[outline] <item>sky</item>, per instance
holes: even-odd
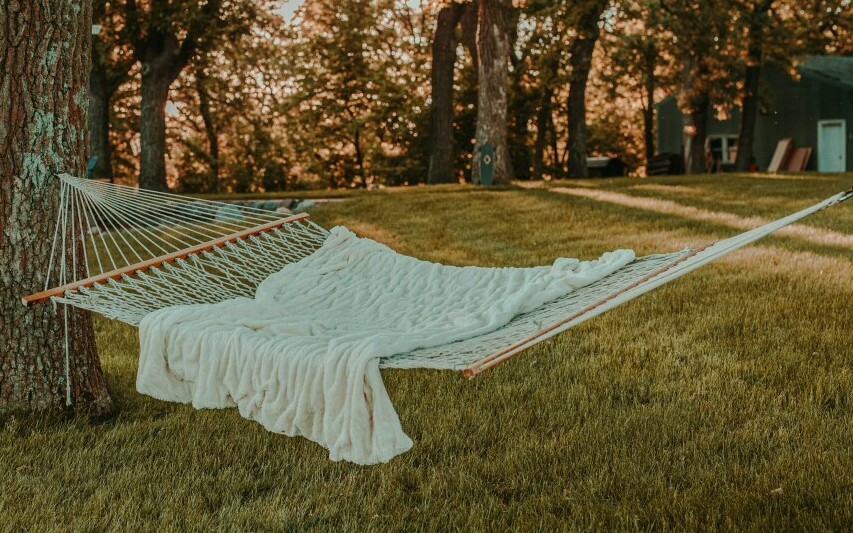
[[[304,0],[282,0],[280,3],[280,7],[278,11],[288,22],[292,20],[296,10],[303,4]]]
[[[281,0],[278,11],[289,23],[293,18],[296,11],[304,2],[304,0]],[[420,0],[407,0],[407,3],[412,7],[417,9],[420,5]]]

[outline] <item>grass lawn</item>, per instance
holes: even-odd
[[[534,348],[468,382],[455,372],[385,371],[386,385],[415,448],[387,464],[370,467],[328,462],[326,450],[306,440],[271,434],[232,411],[200,411],[139,396],[134,389],[137,352],[135,329],[98,319],[98,346],[119,415],[104,423],[6,418],[0,428],[0,530],[253,530],[614,529],[844,530],[853,522],[853,201],[816,215],[786,233],[771,237]],[[851,186],[853,176],[723,176],[555,183],[539,189],[414,188],[354,194],[347,201],[316,208],[312,218],[327,227],[338,223],[420,258],[454,264],[527,266],[548,263],[560,255],[590,258],[612,248],[633,247],[640,254],[674,250],[732,235],[745,227],[795,211]]]

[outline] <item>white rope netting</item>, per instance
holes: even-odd
[[[45,287],[73,285],[69,288],[53,292],[42,299],[83,308],[136,326],[150,312],[174,305],[219,302],[238,297],[254,297],[256,287],[270,275],[318,250],[330,233],[309,220],[284,213],[145,190],[61,175],[61,205]],[[853,193],[842,193],[795,214],[699,250],[687,249],[673,253],[642,257],[601,280],[513,319],[505,326],[487,334],[433,348],[418,350],[382,359],[382,368],[474,369],[475,374],[543,340],[636,297],[808,215],[850,198]],[[80,240],[88,240],[83,253],[86,280],[73,279],[72,273],[79,271],[72,255],[63,252]]]

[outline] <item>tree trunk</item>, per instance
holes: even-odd
[[[166,154],[166,119],[165,110],[167,103],[171,81],[165,71],[143,62],[142,69],[140,127],[140,143],[141,147],[139,184],[141,188],[159,191],[168,191],[165,160]]]
[[[209,178],[211,180],[212,190],[219,192],[219,149],[218,136],[215,123],[210,108],[210,98],[205,85],[207,79],[203,70],[199,69],[196,74],[196,87],[199,98],[199,106],[200,114],[202,118],[208,143]]]
[[[484,144],[490,142],[494,148],[495,155],[493,180],[495,184],[507,183],[512,180],[512,169],[507,142],[507,99],[508,67],[510,48],[507,28],[510,4],[509,0],[480,0],[478,15],[479,22],[477,35],[478,51],[478,92],[476,137],[472,165],[472,182],[478,185],[481,181],[480,170],[480,153]]]
[[[90,133],[89,144],[89,155],[97,157],[97,162],[91,177],[98,179],[107,179],[112,183],[113,175],[111,163],[111,155],[112,149],[109,136],[110,106],[111,95],[107,74],[102,66],[94,64],[89,79],[89,106],[88,117]]]
[[[537,131],[534,145],[533,180],[539,180],[543,179],[544,167],[544,159],[549,123],[552,111],[552,102],[553,90],[550,85],[543,88],[541,100],[539,108],[537,112],[536,123]]]
[[[743,92],[741,125],[738,139],[735,166],[735,170],[741,172],[747,171],[753,158],[754,133],[759,101],[759,84],[761,69],[761,63],[747,65]]]
[[[645,67],[644,69],[645,73],[644,83],[646,100],[643,111],[644,146],[645,150],[646,173],[648,174],[648,169],[651,162],[655,155],[654,120],[654,95],[656,87],[656,80],[655,71],[657,56],[657,49],[653,43],[647,42],[644,55]]]
[[[366,179],[365,167],[364,162],[364,157],[361,144],[360,126],[356,121],[354,127],[354,134],[353,143],[358,174],[361,180],[362,187],[366,189],[368,186]]]
[[[4,74],[4,83],[0,84],[0,147],[0,256],[0,385],[0,413],[23,411],[69,411],[96,416],[107,414],[112,406],[97,356],[90,313],[68,308],[69,332],[68,367],[65,354],[63,305],[56,312],[49,303],[25,308],[19,298],[43,289],[58,211],[59,183],[55,176],[59,171],[80,175],[84,172],[87,147],[88,79],[91,58],[90,53],[91,2],[83,0],[45,0],[41,2],[0,3],[0,49],[0,69]],[[64,249],[68,262],[75,257],[82,268],[82,240]],[[71,379],[66,380],[66,367]]]
[[[432,46],[431,107],[431,149],[427,183],[452,183],[457,181],[453,171],[454,140],[453,135],[453,86],[457,44],[456,29],[460,19],[466,8],[464,4],[454,3],[439,10]]]
[[[587,158],[586,89],[589,77],[594,49],[599,36],[598,22],[608,2],[597,0],[590,4],[587,11],[581,15],[577,30],[578,34],[571,44],[569,62],[571,67],[570,82],[568,98],[568,126],[569,176],[575,178],[588,178]]]
[[[172,33],[155,32],[148,35],[145,45],[138,55],[141,65],[140,147],[141,145],[139,187],[157,191],[169,191],[166,176],[166,116],[165,111],[168,100],[170,85],[175,80],[183,65],[179,65],[180,44]]]
[[[476,85],[479,66],[479,56],[477,48],[478,22],[478,18],[479,4],[478,0],[474,0],[465,4],[464,12],[460,21],[461,31],[461,41],[463,45],[468,51],[472,60],[472,66]]]
[[[763,31],[767,21],[771,1],[767,1],[761,5],[757,6],[752,15],[749,27],[748,46],[748,54],[741,109],[742,114],[735,165],[735,170],[742,172],[747,171],[753,158],[754,132],[758,113],[760,81],[763,56]]]
[[[561,155],[558,144],[558,136],[554,119],[554,111],[552,105],[552,109],[548,116],[548,130],[550,133],[551,148],[553,159],[553,175],[554,179],[559,179],[563,177],[564,173],[564,167],[563,163],[564,159]]]
[[[706,157],[705,148],[707,136],[707,129],[710,101],[709,97],[706,93],[696,98],[694,105],[689,114],[691,124],[693,128],[693,133],[690,138],[689,159],[687,167],[689,174],[700,174],[708,172],[706,164]]]
[[[513,165],[512,174],[515,180],[531,180],[532,156],[529,145],[529,136],[530,130],[529,125],[531,117],[534,113],[535,106],[525,88],[525,79],[528,75],[525,58],[518,58],[514,52],[510,52],[511,65],[513,66],[509,96],[509,111],[510,119],[509,123],[508,144],[510,159]]]

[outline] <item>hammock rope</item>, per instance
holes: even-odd
[[[252,298],[258,285],[270,275],[318,250],[330,233],[310,220],[307,214],[280,213],[243,205],[199,199],[61,175],[60,205],[43,292],[23,297],[25,306],[47,301],[64,306],[67,402],[71,403],[67,306],[80,307],[135,326],[150,312],[179,304],[216,303],[238,297]],[[805,217],[853,197],[853,189],[781,219],[704,247],[637,258],[625,267],[599,281],[517,317],[499,329],[477,337],[384,358],[379,366],[386,368],[427,368],[460,370],[470,378],[551,337],[660,286]],[[77,264],[77,254],[67,254],[70,247],[82,248],[82,265]]]

